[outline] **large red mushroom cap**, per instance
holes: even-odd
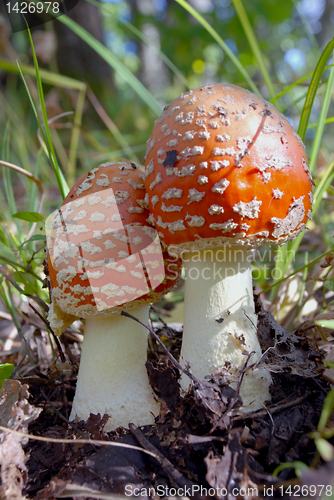
[[[73,187],[65,199],[60,210],[51,216],[49,222],[48,246],[49,254],[48,259],[53,302],[65,313],[84,318],[92,316],[103,317],[119,313],[158,300],[174,286],[179,276],[181,265],[180,261],[175,262],[162,248],[156,231],[147,221],[149,213],[145,207],[145,189],[143,179],[143,172],[132,163],[126,161],[119,163],[105,163],[83,175]]]
[[[163,241],[169,246],[176,245],[179,250],[189,251],[220,246],[227,242],[255,246],[265,243],[283,243],[296,237],[304,228],[311,214],[312,202],[312,181],[303,144],[286,117],[279,113],[274,106],[253,93],[233,85],[214,84],[200,87],[183,94],[166,107],[156,123],[147,145],[145,186],[148,195],[151,218]]]

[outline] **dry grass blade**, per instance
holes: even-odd
[[[1,160],[0,161],[0,165],[11,169],[15,171],[24,175],[29,178],[34,182],[35,182],[41,195],[43,195],[44,191],[43,186],[40,180],[32,175],[31,173],[24,169],[18,166],[8,162]]]
[[[140,163],[139,159],[133,152],[131,147],[127,141],[114,122],[107,113],[91,89],[88,89],[87,96],[95,110],[107,128],[110,132],[115,138],[121,147],[124,151],[128,158],[137,163]]]
[[[124,443],[120,443],[109,441],[98,440],[88,439],[64,439],[39,436],[31,434],[22,433],[0,425],[0,431],[4,432],[8,432],[27,439],[32,440],[39,441],[47,443],[64,444],[87,444],[95,446],[107,446],[123,448],[131,449],[142,452],[149,455],[158,460],[158,458],[155,453],[136,446],[131,445]]]
[[[125,496],[112,493],[108,493],[94,490],[85,486],[83,486],[72,484],[68,484],[62,492],[58,496],[58,498],[66,498],[70,497],[72,498],[76,497],[85,498],[91,498],[99,500],[124,500]]]
[[[18,166],[8,162],[1,160],[0,161],[0,165],[11,169],[19,173],[24,175],[34,182],[36,184],[41,196],[39,204],[37,211],[41,212],[44,201],[45,195],[43,186],[40,180],[34,176],[28,171]],[[31,237],[35,229],[37,223],[33,223],[27,235],[27,240]]]

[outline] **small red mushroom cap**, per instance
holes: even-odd
[[[224,84],[214,84],[200,87],[183,94],[166,107],[161,116],[156,122],[151,136],[147,144],[145,185],[149,202],[150,219],[155,225],[163,242],[177,250],[190,251],[218,246],[227,242],[252,246],[268,243],[283,243],[296,237],[311,216],[312,202],[312,181],[303,144],[287,119],[272,105],[258,96],[237,86]]]
[[[85,318],[93,315],[101,317],[115,314],[158,300],[174,286],[179,276],[181,264],[163,251],[156,231],[147,221],[149,214],[145,206],[145,191],[143,179],[143,172],[130,162],[103,164],[81,177],[71,190],[65,199],[60,210],[50,216],[48,236],[48,254],[49,272],[52,289],[52,298],[63,312]]]

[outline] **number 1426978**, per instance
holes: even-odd
[[[328,484],[326,485],[300,485],[296,484],[298,485],[280,486],[278,488],[280,492],[281,496],[288,495],[294,497],[292,498],[299,497],[303,497],[319,499],[324,499],[329,497],[332,498],[333,492],[333,486]]]
[[[36,13],[38,14],[45,13],[58,14],[60,10],[60,6],[59,2],[47,2],[49,1],[44,2],[40,1],[41,2],[27,2],[23,1],[21,2],[16,2],[14,3],[10,2],[6,3],[6,7],[8,14],[16,13],[19,14],[32,14]]]

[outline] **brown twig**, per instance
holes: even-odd
[[[57,336],[54,332],[49,323],[37,310],[37,309],[32,306],[33,305],[29,303],[30,307],[41,320],[50,331],[57,346],[58,351],[61,361],[64,362],[66,361],[60,342]]]
[[[29,178],[34,182],[35,182],[41,195],[43,195],[44,191],[43,186],[40,180],[32,175],[31,173],[24,169],[18,166],[8,162],[1,160],[0,161],[0,165],[4,166],[24,175]]]
[[[232,410],[234,404],[237,399],[237,396],[239,396],[241,383],[242,383],[245,373],[252,368],[255,364],[249,365],[248,367],[248,363],[250,358],[255,352],[256,351],[252,351],[252,352],[247,354],[247,358],[245,364],[241,370],[239,376],[236,389],[235,388],[236,395],[230,399],[229,403],[226,409],[226,413]]]
[[[155,333],[153,329],[146,325],[135,317],[127,312],[123,311],[122,310],[121,314],[132,319],[136,321],[143,326],[152,334],[155,339],[161,346],[167,356],[176,367],[177,368],[186,375],[199,387],[205,387],[203,386],[211,387],[211,384],[205,381],[199,379],[192,374],[188,368],[189,364],[186,360],[184,360],[186,368],[182,367],[174,357],[168,350],[156,333]],[[250,357],[254,352],[248,354],[248,357],[239,377],[236,394],[238,394],[243,377],[246,371],[252,368],[254,365],[247,366]],[[237,397],[231,399],[226,411],[229,411],[232,407]]]
[[[265,416],[269,413],[271,414],[290,408],[299,404],[306,399],[310,395],[308,393],[300,397],[295,400],[285,403],[280,403],[274,406],[269,406],[264,409],[260,410],[256,410],[252,412],[240,414],[232,416],[233,423],[237,421],[242,421],[249,418],[253,418]]]
[[[70,348],[69,343],[69,342],[66,336],[66,332],[65,332],[61,335],[62,343],[64,344],[65,348],[65,352],[67,355],[71,364],[76,370],[77,372],[78,367],[78,363],[76,358],[73,354]]]
[[[104,124],[119,143],[124,150],[127,155],[138,163],[139,163],[139,159],[133,152],[129,144],[125,143],[124,139],[120,141],[121,135],[117,127],[113,121],[107,113],[93,92],[91,88],[88,88],[87,92],[87,96],[91,103],[93,107],[103,122]]]
[[[12,375],[8,378],[13,379],[14,379],[16,375],[24,360],[28,354],[28,344],[26,339],[19,325],[16,325],[16,327],[17,331],[23,342],[24,346],[24,353],[22,357],[22,358],[13,371]]]
[[[177,368],[183,373],[189,377],[193,382],[200,384],[206,383],[202,381],[200,381],[194,376],[188,369],[181,366],[180,364],[168,350],[159,337],[154,331],[154,330],[138,319],[134,316],[128,313],[129,312],[122,311],[121,314],[134,320],[140,324],[148,330],[160,345],[167,356],[171,361],[174,365]]]
[[[142,447],[147,450],[153,454],[155,459],[168,476],[174,485],[185,488],[191,488],[195,485],[182,475],[173,465],[155,446],[151,444],[138,427],[131,423],[130,422],[129,427],[131,433]],[[194,495],[193,498],[203,498],[198,495]]]

